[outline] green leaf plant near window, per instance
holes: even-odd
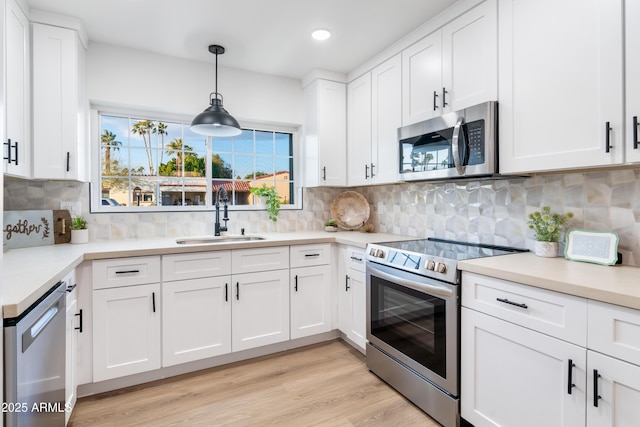
[[[230,210],[249,210],[257,208],[250,189],[265,187],[276,193],[278,205],[273,202],[268,205],[271,219],[275,221],[280,207],[300,207],[295,193],[299,190],[294,181],[294,133],[274,130],[243,129],[240,135],[232,137],[208,137],[191,132],[187,120],[183,123],[178,120],[161,120],[123,114],[112,114],[96,111],[96,117],[99,123],[99,163],[96,168],[91,188],[92,200],[92,211],[116,212],[212,210],[215,203],[215,190],[222,186],[228,191]]]
[[[260,187],[254,187],[249,190],[254,195],[258,197],[263,197],[265,200],[268,215],[270,220],[276,222],[278,217],[279,212],[281,203],[279,194],[277,192],[275,187],[268,187],[264,184]]]

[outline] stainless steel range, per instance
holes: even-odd
[[[440,423],[448,427],[460,425],[459,406],[459,365],[460,273],[456,264],[460,260],[522,252],[521,249],[432,239],[425,239],[367,245],[367,364],[369,369]]]

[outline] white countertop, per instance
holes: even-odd
[[[266,240],[225,243],[186,245],[178,245],[175,238],[128,240],[89,243],[80,245],[66,244],[14,249],[5,252],[3,258],[2,278],[4,286],[3,317],[8,318],[17,317],[26,309],[84,260],[180,253],[275,246],[320,243],[337,243],[365,248],[368,243],[414,239],[410,237],[381,233],[365,233],[354,231],[341,231],[333,233],[319,231],[315,232],[276,233],[260,233]]]
[[[461,261],[458,265],[461,270],[467,271],[537,287],[618,305],[636,309],[640,309],[640,268],[631,266],[605,266],[583,262],[569,261],[562,257],[550,258],[539,257],[532,253],[521,253],[511,255],[483,258]]]

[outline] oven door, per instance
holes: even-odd
[[[458,396],[458,365],[459,287],[387,266],[367,261],[367,339],[369,343],[397,361],[413,370],[453,396]]]

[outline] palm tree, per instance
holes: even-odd
[[[104,160],[105,162],[105,166],[104,175],[111,175],[111,150],[118,151],[120,146],[122,145],[122,142],[115,140],[116,135],[109,131],[105,129],[101,137],[101,144],[104,148],[105,154]]]
[[[182,165],[183,151],[190,151],[194,149],[190,146],[184,145],[183,147],[183,142],[182,138],[176,138],[170,142],[167,146],[170,150],[167,151],[167,155],[171,155],[175,153],[176,155],[176,172],[178,176],[183,176],[182,170],[183,166]]]
[[[148,161],[149,167],[149,174],[154,175],[151,141],[151,135],[152,131],[155,133],[156,125],[153,121],[147,120],[140,120],[133,125],[132,132],[134,134],[138,134],[142,136]]]
[[[168,134],[167,130],[167,126],[166,124],[162,122],[158,122],[157,127],[153,128],[153,133],[156,134],[160,135],[161,139],[161,148],[160,155],[159,164],[163,164],[163,154],[165,146],[164,141],[164,136]]]

